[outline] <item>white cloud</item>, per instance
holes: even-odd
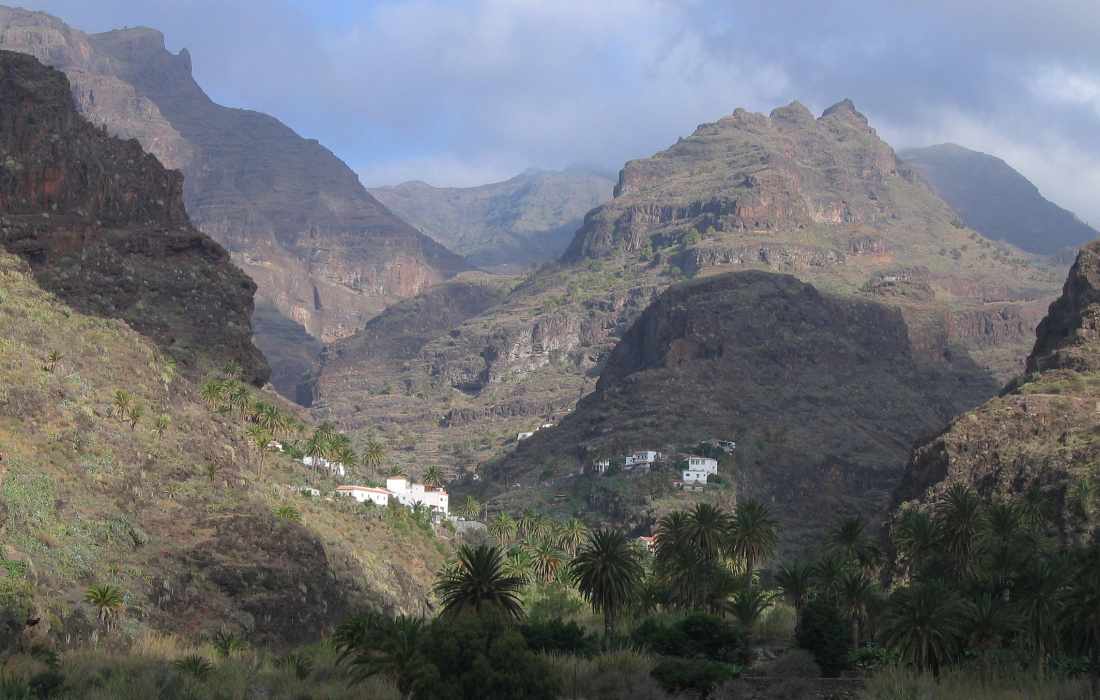
[[[1042,100],[1090,106],[1100,117],[1100,77],[1081,72],[1074,72],[1060,66],[1053,66],[1038,70],[1028,83],[1033,93]]]

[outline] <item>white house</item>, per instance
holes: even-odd
[[[410,483],[405,477],[392,477],[386,479],[386,490],[403,505],[410,507],[418,503],[445,514],[449,514],[449,497],[447,491],[441,488],[427,487],[423,484]]]
[[[718,474],[718,461],[712,458],[693,456],[687,456],[687,470],[703,472],[707,474]]]
[[[698,471],[689,469],[682,472],[682,480],[685,485],[692,484],[707,484],[708,473],[704,471]]]
[[[391,494],[387,489],[355,485],[343,485],[337,487],[336,491],[337,495],[344,496],[349,496],[360,502],[370,502],[383,507],[388,505]]]
[[[661,456],[659,452],[648,450],[633,453],[625,457],[624,462],[624,470],[630,470],[637,467],[648,467],[660,460]]]
[[[305,466],[320,470],[323,469],[329,471],[332,475],[342,477],[346,476],[346,468],[342,463],[336,462],[332,462],[322,457],[305,456],[300,460]]]

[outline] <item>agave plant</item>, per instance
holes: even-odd
[[[197,679],[201,680],[207,678],[213,670],[213,665],[203,656],[196,654],[193,654],[179,658],[173,662],[173,666],[178,672],[192,676]]]

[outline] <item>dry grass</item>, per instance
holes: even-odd
[[[862,697],[866,700],[1089,700],[1090,696],[1087,679],[1042,679],[1033,673],[997,671],[984,683],[978,672],[968,669],[946,669],[937,681],[928,673],[918,674],[906,669],[892,668],[881,671],[869,679]]]

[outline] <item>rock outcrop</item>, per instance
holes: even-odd
[[[66,76],[25,54],[0,50],[0,244],[27,259],[41,285],[73,307],[97,315],[124,319],[196,374],[232,360],[240,363],[247,379],[261,385],[270,375],[267,363],[251,341],[250,321],[255,285],[231,263],[226,250],[190,225],[184,206],[180,173],[167,170],[134,140],[122,141],[110,136],[77,113]]]
[[[324,342],[347,336],[392,302],[415,295],[469,267],[466,262],[391,213],[362,187],[353,171],[316,141],[303,138],[273,117],[253,111],[223,107],[212,101],[192,78],[189,52],[168,53],[161,33],[151,28],[133,28],[88,35],[73,29],[51,15],[0,6],[0,48],[28,53],[68,74],[80,112],[116,136],[137,139],[166,166],[184,172],[184,202],[194,224],[229,250],[234,260],[257,284],[259,298]],[[257,333],[283,334],[281,327],[262,324]],[[278,347],[276,339],[260,343],[270,348]],[[297,366],[279,358],[275,366]],[[292,386],[293,377],[278,383]]]
[[[1067,249],[1072,250],[1086,242],[1100,237],[1100,233],[1073,214],[1043,197],[1036,186],[999,158],[949,143],[922,148],[904,150],[899,154],[906,164],[916,170],[959,214],[963,223],[992,239],[1006,241],[1030,252],[1056,255]]]
[[[593,392],[554,428],[535,433],[505,459],[488,467],[486,475],[494,484],[522,480],[528,472],[569,463],[575,473],[598,459],[644,448],[670,453],[709,439],[736,439],[739,449],[720,476],[724,483],[732,483],[736,496],[762,499],[782,519],[786,550],[810,541],[838,512],[851,511],[871,515],[883,509],[901,475],[911,441],[938,429],[958,412],[979,404],[996,386],[963,356],[946,365],[923,362],[912,351],[905,319],[895,306],[822,293],[793,276],[751,271],[710,277],[671,287],[643,312],[612,352]],[[659,515],[649,503],[618,524],[645,525]],[[674,470],[660,471],[663,489],[680,475]]]
[[[983,387],[954,407],[972,406],[992,395],[997,385],[1022,370],[1033,329],[1061,283],[1062,274],[1044,260],[987,239],[959,224],[956,213],[897,158],[850,102],[843,101],[816,118],[797,102],[764,115],[738,110],[650,158],[627,163],[613,199],[589,213],[561,262],[526,277],[498,304],[439,333],[401,364],[400,380],[412,419],[394,425],[390,402],[321,373],[320,398],[334,421],[368,425],[406,447],[396,453],[409,461],[470,470],[513,448],[517,434],[559,419],[595,387],[614,348],[654,298],[672,284],[729,272],[759,271],[790,273],[828,295],[893,307],[904,323],[909,357],[926,369],[960,376],[966,385]],[[498,483],[525,488],[575,470],[577,458],[571,439],[545,440],[546,463],[518,464]],[[898,478],[912,434],[899,434],[891,473]],[[343,357],[339,374],[348,376],[352,362],[367,368],[377,361],[364,352]],[[838,387],[833,403],[845,407],[850,398]],[[952,413],[936,413],[944,425]],[[630,430],[607,423],[608,430]]]
[[[971,485],[986,497],[1020,496],[1037,492],[1053,507],[1063,538],[1084,537],[1100,523],[1100,472],[1096,467],[1100,460],[1100,368],[1100,241],[1084,245],[1067,279],[1062,296],[1050,306],[1049,315],[1039,324],[1035,346],[1027,361],[1028,373],[1008,385],[1000,396],[956,418],[944,432],[914,449],[905,477],[895,497],[897,506],[911,507],[936,500],[953,482]]]
[[[370,192],[394,212],[430,236],[484,269],[519,269],[532,264],[557,259],[569,244],[587,212],[610,198],[615,182],[605,176],[581,170],[549,171],[529,170],[505,181],[467,188],[436,188],[421,182],[407,182],[396,186],[375,188]]]

